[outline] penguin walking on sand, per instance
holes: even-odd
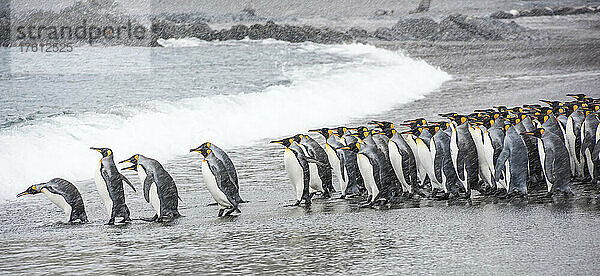
[[[443,129],[449,127],[449,123],[445,122],[433,123],[436,128],[434,134],[430,140],[430,147],[433,169],[433,174],[437,182],[439,182],[444,193],[444,195],[438,199],[448,199],[452,194],[453,198],[459,194],[457,184],[458,186],[458,179],[452,161],[450,150],[450,135]]]
[[[385,150],[380,149],[382,146],[377,143],[373,137],[382,135],[384,133],[373,130],[369,130],[367,127],[361,126],[354,129],[357,131],[354,135],[359,138],[359,141],[361,141],[367,145],[373,147],[372,149],[381,163],[381,167],[387,170],[383,172],[385,176],[385,182],[381,182],[385,185],[391,185],[392,192],[396,194],[399,189],[401,189],[399,180],[397,179],[396,175],[393,170],[389,157],[385,152],[389,151],[387,145],[385,146]]]
[[[479,120],[486,118],[483,114],[476,117],[469,117],[470,121],[475,126],[469,126],[469,130],[476,146],[476,150],[479,164],[479,175],[485,186],[481,188],[481,191],[491,191],[496,189],[496,184],[493,178],[493,173],[494,167],[492,163],[493,153],[494,151],[490,137],[486,127]],[[491,121],[485,121],[491,124]]]
[[[277,143],[282,145],[285,147],[284,156],[284,166],[292,185],[292,187],[296,195],[296,203],[289,206],[299,206],[303,200],[306,206],[311,205],[310,182],[310,173],[309,162],[303,151],[295,141],[293,137],[272,141],[269,143]]]
[[[235,186],[236,188],[233,196],[235,200],[239,203],[244,203],[248,202],[242,199],[239,194],[239,186],[237,172],[235,167],[232,161],[229,157],[226,152],[214,144],[209,142],[205,142],[205,143],[198,147],[198,148],[202,147],[206,147],[212,151],[213,155],[221,161],[225,167],[227,174],[231,181]]]
[[[581,149],[582,148],[581,141],[582,143],[581,130],[582,126],[586,116],[581,107],[586,105],[586,96],[582,94],[568,94],[566,95],[574,98],[578,101],[572,105],[572,111],[567,120],[566,128],[565,129],[565,133],[569,142],[568,145],[570,148],[569,152],[572,156],[570,157],[573,159],[576,170],[575,171],[575,175],[583,178],[585,173],[584,170],[584,162]]]
[[[598,128],[600,122],[598,118],[598,115],[590,110],[585,110],[586,119],[585,118],[581,128],[581,152],[580,156],[582,156],[585,174],[584,175],[586,180],[594,179],[595,175],[595,170],[594,159],[592,155],[597,141],[599,137],[596,137]]]
[[[241,212],[238,206],[240,200],[236,196],[238,188],[233,182],[226,166],[214,153],[212,148],[209,143],[205,143],[194,149],[190,149],[190,152],[199,152],[204,158],[202,161],[202,170],[203,178],[209,192],[220,207],[219,210],[218,217],[222,217],[226,209],[227,211],[224,216],[228,216],[235,212]]]
[[[73,184],[66,180],[59,178],[55,178],[45,183],[36,184],[31,186],[25,191],[18,194],[17,198],[28,194],[35,195],[33,194],[43,193],[52,202],[65,212],[68,223],[72,223],[78,220],[82,223],[87,223],[88,221],[84,205],[81,194]]]
[[[181,217],[178,208],[179,197],[177,188],[173,179],[170,175],[157,160],[143,156],[144,155],[136,154],[128,159],[124,160],[118,163],[123,163],[128,162],[133,164],[129,167],[124,168],[121,170],[132,170],[137,171],[139,179],[143,184],[143,189],[144,199],[153,207],[155,214],[152,218],[142,219],[151,222],[151,221],[166,222]]]
[[[123,218],[119,223],[125,223],[131,221],[129,209],[125,202],[123,182],[127,183],[135,192],[137,190],[126,177],[121,174],[115,164],[112,150],[108,148],[97,148],[91,147],[90,149],[97,151],[103,155],[97,166],[95,176],[95,180],[96,186],[106,210],[110,217],[110,218],[106,225],[113,225],[117,216]]]
[[[505,133],[503,148],[499,156],[495,165],[495,178],[498,183],[503,179],[505,180],[508,195],[520,194],[521,195],[527,195],[528,162],[529,161],[527,148],[524,141],[515,129],[513,125],[507,123],[504,127]]]
[[[332,182],[332,168],[330,164],[328,156],[324,149],[312,138],[310,136],[302,134],[298,134],[293,137],[299,145],[305,150],[305,154],[310,157],[318,161],[318,163],[313,163],[316,167],[316,173],[310,177],[316,177],[320,183],[321,188],[323,193],[323,197],[327,198],[331,197],[334,192],[335,194],[335,189]]]
[[[544,172],[548,195],[551,195],[559,191],[567,195],[571,195],[573,194],[569,186],[570,178],[570,167],[568,153],[562,139],[553,133],[546,131],[542,128],[539,128],[531,132],[522,133],[525,135],[529,135],[537,138],[541,164]]]

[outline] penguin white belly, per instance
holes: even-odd
[[[222,209],[229,208],[233,206],[230,202],[225,194],[219,189],[216,178],[212,173],[209,166],[207,161],[203,159],[202,164],[202,172],[204,180],[208,190],[212,196]]]
[[[507,192],[511,192],[510,188],[512,188],[511,185],[511,169],[510,162],[507,158],[507,160],[504,165],[505,167],[505,183]]]
[[[375,191],[377,188],[373,172],[373,167],[370,162],[368,158],[362,154],[357,154],[357,158],[359,169],[360,172],[363,178],[365,185],[366,190],[367,188],[368,195],[372,196],[372,200],[376,196]]]
[[[411,134],[408,134],[405,138],[406,141],[413,153],[414,158],[417,171],[417,176],[420,181],[421,181],[421,185],[422,185],[425,179],[426,171],[424,170],[420,160],[417,148],[416,143]]]
[[[68,222],[70,219],[72,208],[66,201],[65,199],[62,195],[51,193],[53,192],[48,191],[48,189],[42,188],[41,191],[48,199],[56,205],[63,210],[66,215],[67,219]]]
[[[400,154],[396,144],[390,140],[388,144],[389,152],[389,156],[391,163],[393,169],[402,186],[404,192],[412,193],[412,188],[406,181],[404,174],[402,165],[403,159],[401,154]]]
[[[590,148],[586,148],[584,154],[584,155],[586,159],[586,163],[588,171],[588,172],[593,179],[594,176],[594,164],[592,160],[592,155],[589,149]]]
[[[461,178],[460,180],[460,176],[458,173],[458,167],[459,169],[458,162],[458,155],[459,151],[458,147],[457,134],[455,129],[453,127],[452,132],[450,144],[450,150],[452,162],[452,164],[457,174],[458,178],[458,180],[462,183],[464,182]],[[466,182],[466,174],[465,176],[465,180]]]
[[[299,202],[302,198],[303,190],[304,189],[303,174],[303,170],[301,166],[294,153],[290,149],[286,148],[284,155],[284,165],[289,178],[292,184],[292,186],[296,195],[296,198]]]
[[[96,170],[95,179],[97,190],[104,205],[108,215],[112,217],[112,212],[113,204],[112,199],[111,199],[109,194],[108,187],[101,174],[101,162],[99,162]]]
[[[418,138],[416,141],[416,145],[418,154],[421,161],[422,166],[426,173],[429,177],[433,190],[433,188],[443,189],[440,183],[435,177],[433,169],[433,162],[431,154],[428,147],[423,141],[423,140]]]
[[[342,172],[341,163],[335,151],[328,145],[330,144],[325,144],[326,151],[330,164],[330,166],[333,168],[333,172],[337,177],[340,187],[342,195],[345,195],[345,191],[347,186],[347,182],[343,180]]]
[[[543,143],[541,139],[538,139],[538,147],[539,157],[541,165],[547,185],[547,191],[550,192],[552,188],[553,184],[549,181],[547,173],[545,167],[545,151]]]
[[[576,137],[574,131],[574,124],[573,120],[571,116],[569,116],[567,120],[565,131],[566,136],[565,137],[568,142],[566,145],[568,146],[568,150],[570,158],[570,162],[572,166],[572,175],[576,175],[577,172],[578,162],[576,158],[575,149],[575,143]]]
[[[318,168],[316,164],[314,163],[309,163],[310,183],[310,191],[311,193],[316,192],[324,192],[323,185],[322,187],[322,182],[318,173]]]
[[[469,126],[468,128],[476,146],[476,150],[478,159],[479,167],[479,172],[480,176],[484,181],[487,185],[492,186],[491,178],[491,174],[489,170],[489,166],[484,147],[483,140],[483,133],[481,129],[477,127],[478,128],[472,128]]]
[[[157,191],[157,186],[155,182],[154,182],[150,185],[149,196],[150,204],[156,212],[156,214],[160,216],[161,215],[160,204],[160,200]]]

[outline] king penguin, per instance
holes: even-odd
[[[285,147],[284,156],[284,163],[285,169],[290,180],[294,191],[296,195],[296,203],[290,206],[299,206],[303,199],[306,206],[311,205],[310,182],[310,170],[307,158],[304,154],[302,150],[295,141],[293,137],[272,141],[269,143],[277,143],[282,145]]]
[[[473,138],[469,129],[470,127],[465,116],[461,115],[453,115],[443,114],[442,116],[451,119],[450,127],[452,131],[450,142],[450,150],[454,169],[455,168],[459,183],[461,183],[464,190],[466,199],[471,197],[471,188],[478,188],[479,172],[479,166],[476,148]]]
[[[209,143],[205,143],[200,146],[189,151],[201,153],[204,158],[202,161],[202,172],[204,180],[208,190],[219,206],[219,210],[218,217],[222,217],[225,210],[227,210],[224,216],[228,216],[236,211],[241,212],[238,206],[239,202],[236,196],[238,188],[233,182],[230,176],[228,169],[222,161],[214,153]]]
[[[531,132],[527,132],[522,134],[537,137],[541,164],[543,169],[547,186],[547,191],[549,195],[559,191],[572,196],[572,192],[569,186],[570,178],[570,167],[568,153],[562,139],[553,133],[546,131],[542,128],[538,128]]]
[[[95,150],[101,153],[102,157],[97,166],[95,176],[95,180],[96,186],[106,210],[110,217],[107,225],[113,225],[117,216],[124,218],[118,223],[123,223],[131,221],[130,216],[130,211],[125,202],[123,182],[125,182],[135,191],[136,191],[134,187],[128,179],[120,173],[115,164],[112,150],[108,148],[97,148],[91,147],[90,149]]]
[[[583,158],[585,176],[585,180],[590,180],[595,178],[595,174],[594,170],[595,168],[592,154],[598,138],[596,134],[599,124],[598,115],[591,110],[587,109],[584,111],[587,118],[585,118],[581,128],[581,154],[580,154]]]
[[[302,134],[294,135],[294,138],[299,145],[305,150],[305,154],[311,158],[316,160],[319,162],[315,164],[317,170],[315,174],[311,174],[311,177],[315,177],[319,179],[323,192],[323,197],[327,198],[331,197],[335,190],[333,186],[332,179],[332,167],[330,166],[328,156],[324,149],[312,138],[310,136]]]
[[[341,198],[345,198],[347,196],[352,196],[359,195],[360,192],[357,185],[349,186],[349,180],[348,171],[346,167],[344,155],[344,151],[339,148],[344,147],[344,145],[336,138],[338,137],[333,134],[333,130],[328,128],[321,128],[319,129],[309,130],[309,132],[315,132],[321,134],[325,139],[325,151],[328,157],[329,163],[332,169],[338,180],[340,187],[341,194]]]
[[[458,186],[458,179],[452,161],[450,150],[450,139],[451,135],[443,129],[449,127],[449,123],[445,122],[441,122],[439,123],[432,123],[438,128],[433,136],[430,141],[430,150],[433,163],[433,170],[435,178],[442,186],[444,194],[440,199],[447,199],[451,194],[454,198],[459,194],[457,184]]]
[[[227,172],[228,177],[230,178],[232,183],[234,184],[236,188],[233,195],[234,199],[239,203],[247,203],[239,196],[239,186],[237,172],[235,167],[232,161],[225,151],[224,151],[213,143],[206,142],[197,148],[203,147],[203,146],[211,150],[214,156],[220,160],[225,167]]]
[[[348,179],[348,187],[356,187],[359,191],[358,195],[366,193],[366,189],[361,175],[358,166],[356,153],[352,151],[343,150],[344,164],[346,168]],[[344,145],[352,144],[358,142],[357,138],[352,136],[347,127],[340,126],[334,129],[333,134],[340,139],[339,141]]]
[[[519,192],[522,195],[527,195],[528,162],[529,162],[528,153],[525,143],[519,134],[511,124],[506,123],[504,127],[505,133],[503,148],[495,165],[495,177],[497,182],[504,179],[507,189],[507,194],[511,195]]]
[[[34,194],[43,193],[52,202],[65,212],[68,223],[72,223],[78,220],[82,223],[87,223],[88,221],[82,197],[77,188],[71,183],[66,180],[59,178],[55,178],[47,182],[30,186],[27,190],[17,195],[19,197],[29,194],[33,195]]]
[[[568,94],[566,95],[574,98],[578,101],[572,105],[572,111],[567,120],[565,131],[568,141],[568,145],[570,148],[569,152],[572,156],[570,157],[573,159],[576,170],[575,171],[575,175],[579,177],[584,177],[583,158],[581,155],[581,143],[582,139],[581,134],[581,128],[586,117],[582,110],[582,106],[586,105],[585,99],[585,95],[581,94]]]
[[[129,167],[124,168],[121,170],[132,170],[137,171],[139,179],[143,184],[143,191],[146,202],[150,203],[156,214],[151,218],[142,220],[150,221],[167,222],[177,218],[181,217],[178,208],[179,197],[177,188],[173,179],[170,175],[157,160],[143,156],[144,155],[136,154],[128,159],[124,160],[118,163],[122,163],[129,162],[133,164]]]

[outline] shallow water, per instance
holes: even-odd
[[[202,44],[187,48],[161,49],[180,57],[196,56],[203,48],[240,49],[252,47],[268,56],[278,49],[284,54],[279,61],[274,53],[270,59],[276,65],[296,60],[296,70],[274,70],[271,66],[242,67],[244,71],[268,76],[257,80],[255,104],[272,107],[285,101],[260,96],[310,91],[307,102],[295,100],[301,111],[321,112],[322,108],[312,106],[342,83],[349,83],[341,93],[346,93],[345,108],[356,108],[361,102],[369,111],[339,108],[328,111],[331,117],[306,115],[304,122],[287,120],[282,113],[266,114],[283,117],[270,121],[270,127],[245,118],[262,111],[236,108],[230,113],[209,95],[194,103],[197,91],[187,83],[176,80],[194,75],[185,62],[166,62],[159,53],[154,56],[158,68],[173,66],[182,75],[169,83],[169,74],[160,70],[154,84],[162,88],[146,92],[145,82],[131,87],[123,77],[120,89],[130,93],[97,89],[107,99],[123,93],[109,102],[121,108],[116,116],[105,116],[112,111],[93,105],[64,104],[81,109],[67,115],[51,115],[13,124],[0,130],[0,142],[35,137],[22,145],[32,145],[43,154],[19,155],[2,154],[14,170],[0,172],[4,200],[0,205],[0,271],[8,275],[53,273],[90,274],[150,274],[154,273],[205,274],[243,273],[270,274],[434,274],[457,273],[490,274],[596,274],[600,235],[596,230],[600,224],[598,187],[591,185],[574,184],[575,199],[541,198],[542,191],[533,191],[529,199],[497,200],[477,197],[471,201],[411,201],[394,204],[390,210],[359,209],[357,200],[315,199],[312,207],[284,207],[293,201],[293,194],[282,164],[282,147],[267,143],[270,139],[304,130],[311,126],[340,124],[359,125],[373,117],[395,121],[423,115],[433,120],[435,114],[452,110],[464,112],[498,103],[521,104],[541,98],[561,99],[565,87],[576,89],[596,86],[598,70],[584,66],[565,71],[533,62],[528,56],[542,50],[528,50],[528,45],[509,45],[521,51],[506,51],[506,45],[490,46],[486,55],[459,57],[464,46],[448,45],[445,54],[436,50],[413,54],[435,61],[432,66],[387,51],[333,46],[273,44],[264,45],[247,42],[228,44]],[[106,226],[107,218],[91,179],[98,153],[84,149],[60,156],[58,150],[65,147],[89,147],[97,130],[106,127],[122,141],[148,126],[145,122],[156,120],[166,132],[179,131],[164,137],[147,136],[147,140],[118,144],[117,157],[123,159],[137,150],[154,153],[174,178],[181,196],[180,212],[185,216],[169,224],[148,223],[137,220],[128,225]],[[238,170],[242,197],[251,202],[241,205],[241,216],[217,219],[217,208],[206,204],[213,202],[201,179],[200,156],[186,152],[201,143],[208,136],[229,153]],[[72,180],[82,193],[90,223],[83,225],[67,225],[60,222],[65,215],[42,195],[14,199],[14,194],[29,185],[56,176]],[[140,194],[125,187],[127,202],[134,218],[152,216],[152,210]],[[198,132],[171,127],[187,117],[200,122]],[[436,68],[437,64],[452,72],[453,80],[427,88],[407,86],[445,80],[446,74]],[[58,171],[49,169],[33,173],[21,167],[54,162]],[[204,118],[211,113],[201,107],[217,103],[219,124]],[[244,78],[244,87],[226,103],[235,105],[248,98],[234,98],[244,91],[253,92]],[[235,74],[213,90],[226,91],[228,86],[237,87]],[[390,102],[379,102],[378,92],[405,91],[398,98],[383,93]],[[240,120],[245,124],[240,132],[219,130]],[[134,49],[100,48],[94,57],[102,57],[101,51],[119,51],[135,55]],[[139,102],[145,93],[159,97],[162,102]],[[508,59],[502,66],[479,63],[480,59],[498,60]],[[141,71],[132,75],[143,79],[145,68],[131,64],[130,69]],[[11,144],[1,144],[0,150],[26,151],[27,147],[11,149]],[[405,65],[423,70],[414,75],[402,70]],[[128,176],[137,188],[141,186],[136,176],[128,172]],[[215,67],[226,71],[233,63]],[[556,63],[563,60],[561,54],[554,54]],[[77,101],[77,97],[67,97],[62,102]],[[83,79],[103,76],[82,74]],[[344,115],[344,111],[350,111],[361,116]],[[388,76],[376,68],[394,72]],[[82,158],[77,163],[67,158]],[[442,55],[453,57],[449,62]]]

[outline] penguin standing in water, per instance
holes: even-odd
[[[301,149],[292,137],[279,140],[272,141],[269,143],[277,143],[282,145],[285,147],[284,156],[284,165],[296,196],[296,203],[290,206],[299,206],[303,199],[306,206],[311,205],[310,182],[310,170],[307,158]]]
[[[238,206],[239,202],[235,195],[239,188],[233,183],[227,168],[219,157],[218,159],[211,148],[209,143],[205,143],[197,148],[189,150],[192,152],[197,152],[203,155],[202,170],[203,178],[208,190],[220,207],[218,217],[222,217],[225,210],[229,210],[224,215],[228,216],[237,211],[241,213]]]
[[[502,151],[499,156],[495,165],[495,178],[498,183],[503,179],[505,180],[508,195],[519,193],[522,195],[527,195],[528,162],[529,162],[528,153],[525,143],[518,132],[515,129],[513,125],[507,123],[504,127],[505,131],[505,137]]]
[[[541,164],[543,169],[547,186],[547,192],[550,195],[558,191],[562,192],[567,195],[571,195],[573,194],[569,186],[570,178],[570,167],[568,153],[562,139],[553,133],[546,131],[542,128],[539,128],[531,132],[522,133],[525,135],[529,135],[537,138]]]
[[[372,147],[374,152],[380,160],[382,169],[383,168],[387,170],[383,173],[386,177],[385,186],[389,182],[394,193],[401,189],[399,180],[397,178],[393,170],[389,157],[386,153],[388,149],[387,144],[385,147],[386,151],[382,150],[380,145],[378,145],[376,141],[373,137],[383,134],[383,133],[374,130],[370,130],[363,126],[359,126],[361,127],[356,128],[357,134],[352,134],[359,138],[359,141],[361,141],[367,145]]]
[[[107,223],[109,225],[113,225],[117,216],[124,218],[118,223],[125,223],[131,221],[129,208],[126,206],[123,186],[123,182],[125,182],[135,191],[136,191],[134,187],[128,179],[120,173],[115,164],[112,150],[108,148],[97,148],[91,147],[90,149],[97,151],[103,155],[96,169],[95,178],[96,186],[110,219]]]
[[[78,220],[82,223],[87,223],[88,221],[84,206],[84,203],[80,193],[74,185],[68,181],[60,178],[55,178],[47,182],[30,186],[27,190],[17,195],[16,198],[29,194],[34,194],[43,193],[52,202],[64,211],[67,219],[70,224]]]
[[[239,203],[247,203],[239,196],[239,186],[236,168],[231,160],[228,155],[224,151],[214,144],[209,142],[206,142],[197,148],[205,147],[211,150],[214,156],[219,159],[226,168],[227,174],[231,181],[235,186],[236,188],[233,195],[234,199]]]
[[[323,148],[313,139],[309,135],[299,134],[294,136],[295,141],[305,150],[305,154],[309,157],[318,161],[315,165],[317,170],[314,176],[311,171],[311,177],[315,177],[317,178],[323,193],[323,197],[328,198],[335,192],[332,181],[332,169],[329,163],[329,159],[327,154]]]
[[[129,167],[124,168],[121,170],[132,170],[137,171],[139,179],[143,184],[144,199],[150,203],[156,213],[152,218],[142,220],[149,221],[168,222],[181,216],[178,210],[178,203],[180,199],[178,193],[174,180],[158,161],[139,154],[136,154],[128,159],[124,160],[118,163],[122,163],[129,162],[133,164]]]
[[[487,119],[486,115],[477,112],[475,115],[469,117],[470,123],[474,123],[474,127],[469,126],[469,130],[476,146],[479,166],[479,175],[485,186],[480,189],[483,191],[490,191],[496,189],[496,184],[493,178],[494,165],[492,163],[493,153],[494,151],[490,137],[486,127],[479,120]],[[485,120],[491,128],[493,121]]]
[[[325,139],[325,150],[331,167],[338,180],[340,186],[341,194],[341,198],[345,198],[347,195],[350,196],[358,195],[360,192],[357,185],[349,186],[349,178],[348,171],[346,167],[344,155],[344,150],[338,149],[344,146],[337,138],[338,137],[333,134],[333,130],[328,128],[321,128],[319,129],[309,130],[309,132],[315,132],[321,134]]]
[[[469,125],[467,122],[467,117],[462,115],[453,115],[443,114],[440,116],[449,118],[451,120],[450,127],[452,131],[450,142],[450,149],[452,160],[458,179],[465,191],[465,197],[470,198],[472,188],[478,188],[479,172],[479,166],[477,153],[475,143],[472,138]]]
[[[356,195],[364,194],[366,190],[362,176],[359,170],[357,160],[357,156],[355,152],[347,150],[343,150],[344,164],[347,173],[348,179],[348,187],[353,187],[351,189],[360,191]],[[340,141],[344,146],[349,144],[353,144],[359,141],[357,138],[352,136],[347,127],[337,127],[333,133],[337,137],[339,137]]]
[[[451,134],[448,134],[445,130],[449,127],[449,123],[445,122],[440,122],[438,123],[432,123],[441,129],[436,131],[430,141],[430,150],[433,163],[433,171],[436,179],[442,186],[444,193],[444,195],[438,199],[447,199],[451,195],[454,197],[459,194],[458,179],[452,161],[450,150],[450,138]]]

